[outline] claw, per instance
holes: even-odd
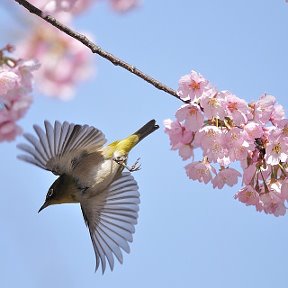
[[[134,164],[130,167],[127,165],[126,166],[125,160],[121,159],[114,159],[114,160],[117,164],[122,166],[128,170],[130,172],[132,172],[137,171],[141,169],[141,164],[139,164],[139,162],[140,158],[138,158]]]
[[[141,169],[141,164],[139,162],[140,158],[139,157],[133,165],[132,165],[130,169],[128,169],[130,172],[137,171]]]

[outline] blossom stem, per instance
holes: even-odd
[[[280,169],[285,177],[287,177],[287,174],[284,168],[281,163],[277,164],[279,165]]]
[[[259,171],[261,175],[262,178],[265,191],[264,193],[269,193],[270,192],[268,187],[265,181],[265,179],[262,173],[261,169],[259,169]]]
[[[158,89],[163,91],[175,97],[184,103],[190,102],[185,100],[181,99],[177,92],[173,89],[163,84],[159,81],[141,71],[134,66],[129,64],[121,59],[106,51],[102,49],[102,48],[91,41],[84,35],[71,29],[67,26],[63,24],[53,17],[44,13],[39,9],[27,1],[25,0],[14,0],[19,4],[26,8],[29,12],[36,15],[52,25],[73,38],[77,40],[90,49],[91,51],[106,59],[116,66],[119,66],[141,78]]]

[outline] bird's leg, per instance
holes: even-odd
[[[139,162],[140,158],[138,158],[135,162],[130,168],[131,169],[128,169],[130,172],[137,171],[141,169],[141,164]]]
[[[130,167],[126,164],[127,157],[123,156],[122,157],[118,157],[115,159],[114,160],[117,164],[122,166],[128,170],[130,172],[132,172],[137,171],[141,169],[141,164],[139,164],[139,162],[140,158],[138,158],[134,164]]]

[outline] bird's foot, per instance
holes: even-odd
[[[134,164],[130,167],[126,164],[126,162],[127,158],[124,159],[122,158],[118,159],[114,159],[114,160],[117,164],[122,166],[128,170],[130,172],[132,172],[137,171],[141,169],[141,164],[139,164],[139,162],[140,158],[138,158]]]
[[[139,162],[140,158],[138,158],[134,164],[129,168],[131,169],[127,169],[131,172],[137,171],[141,169],[141,164]]]

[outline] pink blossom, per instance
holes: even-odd
[[[66,35],[57,29],[49,27],[45,23],[37,26],[25,39],[21,44],[19,48],[21,52],[21,57],[25,58],[36,57],[41,63],[41,67],[35,76],[36,84],[39,83],[38,87],[41,92],[50,96],[64,100],[69,100],[73,96],[76,84],[85,79],[91,75],[91,62],[89,50],[76,40]]]
[[[190,74],[185,75],[180,78],[179,83],[178,93],[181,99],[185,100],[189,100],[193,101],[201,96],[205,90],[209,88],[210,86],[209,82],[200,74],[193,70],[192,70]]]
[[[277,130],[275,130],[279,133],[273,133],[274,138],[276,136],[277,138],[277,136],[281,138],[283,142],[288,140],[288,119],[283,119],[281,120],[277,123]]]
[[[227,104],[225,96],[225,93],[219,92],[218,93],[215,89],[211,89],[206,91],[203,95],[200,100],[200,104],[203,109],[203,112],[205,116],[209,119],[215,118],[222,119],[222,121],[226,115],[227,117],[227,112],[225,108]]]
[[[277,216],[282,216],[286,214],[286,209],[284,203],[285,202],[281,199],[279,191],[280,190],[279,188],[273,189],[276,187],[270,187],[270,191],[268,193],[264,193],[260,194],[260,200],[262,204],[264,212],[268,214],[274,214],[274,216],[279,217]]]
[[[169,119],[164,120],[165,132],[169,135],[171,147],[172,150],[176,150],[178,149],[179,154],[182,158],[184,160],[195,157],[194,156],[192,141],[194,136],[192,132],[186,129],[181,123],[177,121],[173,121]]]
[[[210,163],[206,161],[196,161],[198,162],[193,162],[185,166],[187,176],[191,179],[196,180],[200,181],[198,182],[203,182],[206,184],[210,181],[212,180],[212,173],[216,174],[216,171],[214,167],[210,165]]]
[[[226,156],[225,156],[221,158],[217,158],[217,163],[221,166],[225,167],[229,166],[231,162],[232,162],[230,157]]]
[[[284,216],[286,214],[286,210],[287,210],[283,202],[277,201],[273,202],[271,202],[271,203],[268,208],[267,206],[264,210],[267,214],[272,214],[277,217],[282,216]]]
[[[178,109],[176,113],[176,117],[180,122],[184,120],[184,125],[187,129],[192,131],[196,131],[202,127],[204,123],[204,117],[198,105],[194,104],[187,104],[182,106]]]
[[[204,151],[205,155],[209,160],[211,162],[215,162],[222,163],[222,159],[227,155],[227,151],[223,146],[223,139],[220,135],[220,137],[218,137],[216,141],[211,144],[211,146],[205,150]],[[228,160],[227,158],[226,160]],[[230,161],[229,162],[230,164]]]
[[[183,158],[181,159],[186,160],[190,158],[194,159],[192,158],[194,158],[194,153],[193,146],[190,144],[183,144],[181,145],[180,143],[179,148],[179,155]]]
[[[265,157],[267,164],[276,165],[280,163],[280,162],[284,162],[287,160],[288,156],[288,142],[279,137],[275,139],[274,140],[271,136],[266,146],[266,153]]]
[[[243,134],[243,130],[237,127],[234,127],[230,129],[225,134],[225,143],[226,147],[233,148],[240,146],[243,144],[244,140]]]
[[[0,55],[2,64],[0,67],[0,100],[3,104],[0,110],[0,141],[10,141],[20,134],[22,130],[17,124],[16,121],[23,117],[28,109],[32,101],[32,97],[28,94],[32,91],[32,72],[40,66],[34,61],[15,60],[10,57],[8,58],[13,64],[11,65],[7,63],[4,53],[6,51],[11,51],[7,47],[2,49]]]
[[[246,185],[252,185],[252,181],[255,179],[256,173],[256,163],[254,163],[248,166],[248,167],[244,169],[243,178],[243,183]]]
[[[14,140],[16,136],[20,135],[22,133],[22,129],[13,121],[8,121],[6,122],[0,122],[0,142],[5,141],[10,141]],[[1,114],[1,110],[0,112]]]
[[[188,130],[183,126],[181,124],[179,121],[173,121],[169,119],[165,119],[167,120],[164,120],[165,132],[169,135],[171,147],[173,150],[177,149],[184,144],[189,144],[192,142],[193,136],[192,132]]]
[[[263,94],[259,99],[259,100],[251,104],[251,106],[253,110],[254,119],[256,122],[260,122],[261,124],[265,124],[270,120],[272,113],[274,110],[274,106],[276,102],[276,100],[274,96],[266,94]]]
[[[112,8],[118,12],[122,12],[120,13],[126,12],[138,6],[139,4],[139,0],[110,0]]]
[[[210,125],[206,125],[208,126],[205,126],[195,133],[195,137],[193,142],[195,146],[199,146],[205,149],[209,149],[214,142],[219,142],[219,138],[221,138],[223,134],[222,135],[222,130],[218,127]]]
[[[232,94],[228,91],[224,91],[221,93],[225,94],[226,102],[226,109],[228,116],[232,119],[235,124],[239,126],[239,125],[246,124],[248,120],[252,118],[251,110],[248,105],[245,101]]]
[[[244,203],[248,206],[251,205],[258,206],[259,204],[259,195],[255,189],[252,186],[248,185],[239,190],[235,195],[234,198],[239,200],[240,202]]]
[[[278,123],[285,118],[285,114],[284,107],[282,105],[278,104],[274,105],[274,108],[271,115],[270,120],[271,121],[273,125],[278,126]]]
[[[225,184],[229,185],[231,187],[236,184],[237,184],[238,180],[238,177],[241,177],[241,173],[240,173],[236,170],[232,168],[224,168],[223,170],[222,168],[212,180],[213,188],[217,188],[222,189]]]
[[[17,74],[11,71],[3,70],[1,71],[0,72],[0,95],[4,95],[4,94],[8,93],[8,91],[14,88],[17,84],[18,78],[19,78]]]
[[[256,138],[260,138],[262,137],[264,133],[262,125],[253,121],[250,121],[243,127],[245,134],[243,135],[247,141],[252,142],[254,142]]]
[[[223,146],[226,147],[227,151],[227,155],[229,158],[231,162],[243,160],[247,158],[247,156],[249,145],[244,139],[243,134],[243,130],[237,127],[233,127],[224,135]]]
[[[54,14],[63,12],[67,12],[75,14],[81,12],[85,10],[92,4],[92,0],[30,0],[30,2],[34,5],[35,5],[45,13],[48,14]]]
[[[72,10],[76,2],[80,2],[77,0],[49,0],[44,1],[42,0],[43,2],[47,2],[46,3],[42,9],[47,12],[53,12],[68,11]]]
[[[239,200],[247,205],[254,205],[257,211],[263,211],[268,214],[274,214],[276,217],[285,215],[286,211],[285,205],[280,193],[281,192],[280,183],[275,182],[270,185],[269,190],[265,189],[263,185],[259,185],[259,193],[253,187],[249,185],[242,188],[234,197],[234,198]]]
[[[238,161],[243,162],[241,161],[247,160],[247,156],[249,151],[248,151],[247,147],[245,147],[242,143],[242,146],[237,147],[228,151],[228,155],[231,162]],[[244,141],[243,143],[245,143]]]
[[[288,179],[286,178],[283,182],[281,186],[281,198],[284,200],[288,200]]]
[[[284,136],[288,137],[288,119],[284,119],[280,120],[277,124],[277,127],[280,129],[282,129],[283,134],[287,134]]]

